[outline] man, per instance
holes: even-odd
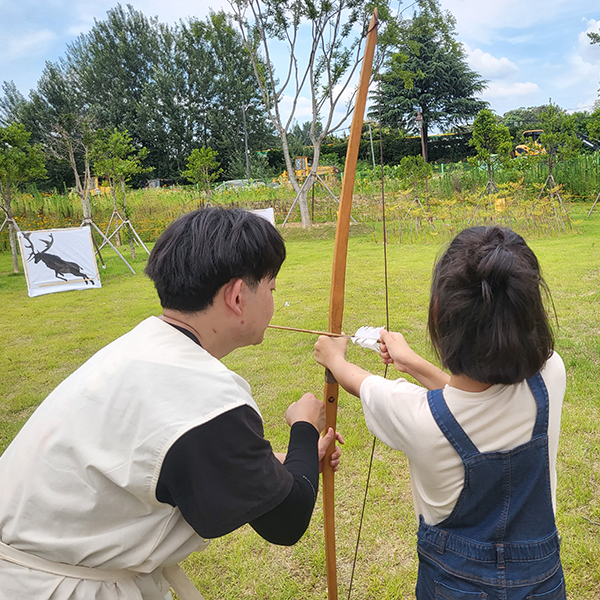
[[[293,544],[302,536],[310,521],[318,486],[319,461],[333,438],[333,430],[318,441],[325,423],[323,403],[308,393],[288,407],[286,419],[291,428],[287,455],[274,455],[263,435],[262,420],[247,383],[218,360],[237,348],[260,343],[273,313],[274,280],[285,258],[285,244],[274,227],[264,219],[242,210],[207,209],[190,213],[169,226],[154,247],[145,270],[155,284],[164,311],[160,317],[151,317],[92,357],[46,398],[0,459],[0,599],[68,600],[162,600],[170,595],[161,568],[177,563],[212,539],[248,523],[264,538],[276,544]],[[337,469],[340,451],[336,449],[331,464]]]

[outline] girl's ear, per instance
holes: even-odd
[[[224,299],[226,304],[237,316],[241,316],[243,303],[242,295],[244,284],[243,280],[238,278],[232,280],[224,286]]]

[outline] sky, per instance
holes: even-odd
[[[464,44],[469,65],[489,83],[482,97],[499,116],[515,108],[543,105],[550,100],[569,112],[589,110],[597,99],[600,85],[600,45],[590,45],[586,32],[600,32],[600,0],[440,0],[442,9],[450,11],[456,19],[457,40]],[[36,85],[46,61],[56,61],[78,35],[88,32],[96,20],[105,20],[107,11],[118,4],[112,0],[0,0],[0,82],[13,80],[25,97]],[[210,9],[229,8],[225,0],[136,0],[123,0],[148,16],[157,16],[159,20],[171,24],[191,16],[204,19]],[[309,119],[310,103],[303,101],[296,115],[299,123]],[[406,15],[410,14],[410,0],[399,5]]]

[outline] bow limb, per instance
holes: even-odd
[[[339,334],[342,329],[347,252],[352,199],[362,127],[377,37],[378,16],[375,9],[369,27],[348,145],[340,199],[334,249],[329,315],[329,332]],[[335,436],[325,455],[323,470],[323,496],[328,600],[338,600],[337,581],[334,510],[334,474],[329,461],[331,455],[335,447]],[[325,379],[326,431],[330,428],[336,429],[339,385],[330,372],[326,371]]]

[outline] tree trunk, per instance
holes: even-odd
[[[69,162],[73,172],[75,180],[77,194],[79,195],[81,201],[84,220],[91,220],[91,208],[88,195],[88,187],[87,183],[84,190],[76,163],[73,146],[70,142],[67,144],[68,156]],[[89,162],[86,157],[86,170],[89,170]]]
[[[9,239],[13,264],[13,273],[19,273],[18,252],[18,248],[16,236],[16,231],[14,223],[14,217],[11,208],[11,192],[10,183],[6,183],[6,187],[0,185],[0,190],[4,199],[4,209],[8,220],[9,234]]]
[[[428,124],[425,120],[422,123],[421,133],[422,153],[424,161],[428,163]]]
[[[301,218],[301,223],[303,228],[310,228],[312,224],[311,221],[308,205],[308,193],[312,186],[310,181],[312,178],[312,182],[314,185],[314,177],[310,174],[304,184],[300,191],[298,198],[298,203],[300,208]]]
[[[311,227],[311,222],[308,205],[308,186],[301,187],[296,179],[294,167],[289,151],[289,146],[287,140],[287,136],[285,131],[281,130],[279,132],[282,143],[282,147],[289,179],[292,186],[297,195],[301,216],[302,227],[307,228]]]

